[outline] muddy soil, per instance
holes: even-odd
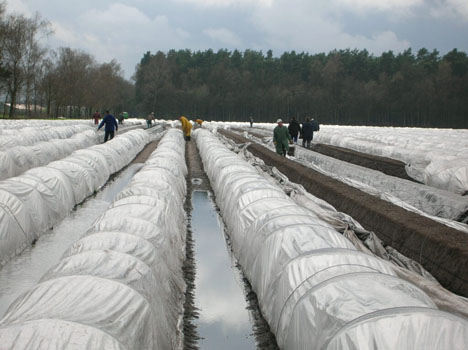
[[[186,142],[185,154],[188,173],[186,180],[187,182],[187,194],[185,204],[188,220],[186,246],[186,260],[183,267],[185,280],[187,284],[186,298],[184,306],[184,350],[190,350],[199,349],[198,343],[200,338],[195,324],[200,312],[195,305],[195,292],[196,260],[194,256],[194,243],[191,226],[192,202],[192,192],[197,190],[210,192],[214,195],[208,178],[204,170],[202,161],[197,148],[196,142],[194,140]],[[259,306],[257,297],[248,280],[243,276],[244,289],[246,301],[246,306],[250,313],[252,321],[253,333],[258,350],[279,350],[275,337],[271,332],[268,324],[262,315]]]
[[[388,175],[412,181],[418,182],[410,177],[409,177],[405,169],[405,164],[400,161],[384,157],[374,156],[376,155],[367,154],[344,148],[330,145],[320,144],[315,144],[311,145],[311,151],[312,151],[350,163],[371,169],[376,170]]]
[[[201,176],[197,166],[197,153],[193,151],[194,142],[187,142],[185,149],[186,164],[188,169],[188,174],[186,178],[187,186],[187,193],[184,208],[187,214],[186,254],[186,259],[183,265],[183,274],[187,287],[185,295],[183,323],[184,343],[184,350],[194,350],[199,349],[198,343],[200,339],[195,323],[199,316],[199,311],[195,305],[195,290],[196,267],[194,255],[194,246],[193,235],[191,227],[192,199],[192,179],[194,175]]]
[[[376,170],[388,175],[415,182],[419,182],[408,176],[408,175],[405,169],[405,163],[390,158],[372,155],[336,146],[316,143],[311,145],[310,151],[312,151],[350,163],[371,169]],[[261,138],[265,137],[265,135],[252,131],[247,128],[244,129],[236,128],[231,129],[242,133],[246,131],[250,134],[256,137]],[[305,147],[301,149],[307,150]]]
[[[252,142],[247,149],[256,156],[262,159],[268,166],[274,166],[284,174],[292,181],[301,184],[311,194],[326,201],[332,205],[339,211],[349,214],[363,225],[367,230],[375,232],[384,243],[393,247],[406,256],[420,263],[446,288],[457,294],[468,297],[468,235],[464,233],[446,226],[377,198],[317,172],[298,163],[282,157],[260,145]],[[237,134],[224,130],[217,131],[238,143],[246,143],[251,141]]]
[[[146,161],[152,153],[157,147],[159,143],[159,141],[154,141],[150,143],[135,157],[131,164],[136,163],[142,163],[146,162]]]

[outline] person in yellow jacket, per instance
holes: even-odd
[[[178,119],[181,121],[182,125],[182,130],[184,134],[185,138],[186,141],[190,141],[191,132],[192,128],[192,125],[188,119],[183,116],[182,116]]]
[[[196,119],[195,122],[197,124],[194,124],[198,127],[201,127],[203,122],[204,121],[200,119]]]

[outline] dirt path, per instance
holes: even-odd
[[[405,163],[390,158],[377,156],[356,151],[336,146],[315,143],[311,145],[310,151],[312,151],[331,157],[350,163],[371,169],[376,170],[388,175],[415,182],[418,182],[410,177],[409,177],[405,169]],[[247,129],[236,128],[232,128],[232,130],[240,132],[247,132],[252,135],[259,138],[265,137],[265,135]],[[306,148],[302,148],[300,149],[307,150]]]
[[[210,183],[208,178],[204,170],[203,165],[196,143],[192,140],[193,141],[186,142],[186,158],[189,174],[187,180],[191,184],[187,183],[188,189],[189,191],[199,190],[212,191]]]
[[[131,164],[136,163],[142,163],[146,162],[146,161],[152,153],[157,147],[159,143],[159,141],[154,141],[150,143],[135,157]]]
[[[406,256],[422,264],[443,286],[452,291],[463,296],[468,296],[468,234],[453,229],[412,212],[407,211],[386,201],[377,198],[317,172],[298,163],[282,157],[260,145],[252,142],[247,149],[270,166],[274,166],[284,174],[292,181],[303,185],[306,190],[315,196],[324,200],[334,206],[337,210],[348,214],[357,220],[368,230],[375,232],[384,243],[393,247]],[[239,143],[246,143],[251,141],[237,134],[224,130],[217,131]]]

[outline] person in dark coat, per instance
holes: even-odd
[[[99,119],[101,118],[101,114],[97,111],[93,114],[93,117],[92,117],[94,120],[94,124],[97,125],[99,124]]]
[[[124,118],[124,116],[122,112],[120,115],[119,113],[118,120],[118,124],[123,124]]]
[[[303,138],[302,145],[304,147],[310,148],[310,144],[312,139],[313,139],[313,126],[311,123],[309,118],[306,118],[306,120],[303,124],[302,126],[301,133]]]
[[[108,138],[113,139],[114,135],[114,130],[117,131],[118,129],[118,125],[117,121],[113,115],[108,112],[110,111],[106,111],[106,115],[101,122],[98,128],[98,131],[105,123],[105,133],[104,142],[107,142]]]
[[[289,132],[294,143],[297,144],[298,135],[301,129],[301,128],[295,117],[292,117],[292,119],[289,124],[288,127]]]

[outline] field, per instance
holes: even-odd
[[[262,124],[207,122],[192,132],[192,141],[184,141],[178,122],[156,121],[156,126],[146,130],[138,120],[127,120],[113,140],[101,144],[103,136],[90,121],[0,121],[0,344],[6,349],[80,348],[131,349],[191,349],[202,348],[235,349],[415,349],[463,349],[468,342],[468,238],[468,130],[354,127],[323,125],[314,135],[311,150],[296,144],[294,156],[283,157],[275,153],[271,138],[275,124]]]

